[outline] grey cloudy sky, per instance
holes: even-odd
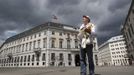
[[[53,13],[54,14],[58,17],[58,18],[61,23],[72,25],[76,25],[80,26],[82,18],[82,15],[89,15],[91,19],[91,23],[92,21],[96,26],[96,30],[99,42],[100,43],[101,43],[109,39],[111,37],[120,34],[120,29],[121,23],[122,25],[124,21],[131,3],[131,0],[0,0],[0,43],[4,42],[7,38],[14,35],[38,25],[42,24],[48,21],[51,21]]]

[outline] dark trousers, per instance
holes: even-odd
[[[87,73],[87,72],[86,65],[87,67],[86,60],[86,55],[87,55],[89,67],[89,71],[90,75],[94,75],[94,67],[93,54],[93,44],[89,44],[91,45],[86,45],[86,48],[83,49],[80,45],[80,65],[81,75],[86,75]]]

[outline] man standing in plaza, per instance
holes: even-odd
[[[93,35],[92,35],[94,32],[94,24],[90,23],[90,19],[89,16],[84,15],[82,19],[83,20],[83,24],[81,25],[80,30],[78,36],[80,43],[80,71],[81,75],[87,75],[87,71],[86,66],[87,66],[86,59],[86,55],[87,55],[89,67],[89,75],[94,75],[94,68],[93,53]]]

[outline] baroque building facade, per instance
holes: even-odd
[[[0,66],[3,67],[39,67],[58,66],[79,66],[80,64],[79,59],[80,61],[79,54],[79,43],[77,37],[77,33],[78,35],[79,28],[75,26],[67,25],[58,23],[50,22],[46,22],[45,24],[39,25],[33,28],[16,35],[9,38],[1,45],[0,50]],[[97,38],[94,37],[94,61],[95,65],[98,65],[98,60],[97,56],[98,50]]]

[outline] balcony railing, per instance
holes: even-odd
[[[9,59],[10,61],[13,57],[12,53],[8,53],[7,56]]]
[[[40,56],[41,52],[41,48],[34,48],[34,53],[35,51],[36,56]]]

